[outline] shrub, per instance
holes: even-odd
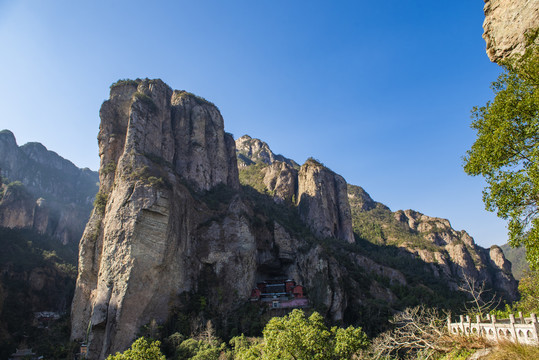
[[[116,170],[116,163],[111,161],[104,166],[103,170],[103,174],[108,175],[106,174],[114,173]]]
[[[96,213],[102,215],[104,214],[106,205],[108,200],[108,194],[106,194],[102,192],[98,192],[96,195],[94,202],[94,208]]]
[[[203,97],[196,95],[190,92],[188,92],[184,90],[179,90],[181,91],[176,92],[176,96],[180,98],[184,98],[189,97],[193,99],[198,105],[209,105],[213,106],[217,108],[217,106]]]
[[[136,92],[134,95],[135,99],[139,101],[143,104],[147,106],[150,113],[154,113],[158,111],[157,105],[156,105],[151,97],[141,92]]]
[[[129,79],[120,79],[114,83],[110,86],[110,89],[121,86],[128,85],[138,86],[138,85],[140,81],[133,80]]]

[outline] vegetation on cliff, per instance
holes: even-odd
[[[73,348],[69,340],[69,312],[77,275],[76,266],[76,248],[60,244],[57,240],[45,235],[41,235],[30,229],[10,229],[0,227],[0,294],[0,358],[7,358],[22,344],[32,348],[39,354],[51,358],[67,358]],[[44,320],[34,313],[43,311],[55,313],[58,318],[51,320]]]

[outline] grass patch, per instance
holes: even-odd
[[[519,344],[512,343],[506,342],[508,343],[501,343],[495,348],[491,354],[484,358],[486,360],[522,360],[539,359],[539,347],[535,346]]]

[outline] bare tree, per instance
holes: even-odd
[[[497,297],[495,293],[489,294],[490,290],[486,289],[485,281],[478,281],[473,277],[465,273],[462,278],[462,283],[459,285],[458,290],[463,292],[471,299],[465,303],[466,312],[473,315],[482,315],[497,307],[501,300]]]
[[[437,353],[445,353],[450,351],[453,347],[453,341],[447,330],[445,317],[438,310],[421,305],[413,308],[408,308],[394,316],[391,322],[395,326],[392,330],[384,333],[377,337],[373,342],[371,348],[371,356],[375,359],[379,359],[392,358],[402,356],[415,356],[420,353],[422,358],[429,359]]]

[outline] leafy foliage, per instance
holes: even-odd
[[[264,343],[261,348],[262,359],[303,359],[307,360],[316,359],[350,359],[362,349],[367,347],[368,343],[367,337],[360,328],[349,327],[345,329],[334,327],[329,329],[325,326],[323,317],[315,311],[308,319],[301,310],[296,309],[286,316],[274,318],[270,320],[263,331]]]
[[[509,220],[509,243],[515,247],[524,245],[527,251],[527,258],[532,268],[539,268],[539,187],[539,47],[530,47],[522,58],[504,65],[506,71],[491,85],[495,95],[494,100],[479,108],[475,107],[472,112],[473,121],[471,127],[477,131],[477,139],[464,158],[464,170],[471,176],[481,175],[485,178],[487,186],[482,194],[487,210],[496,212],[499,217]]]
[[[521,295],[521,299],[518,303],[517,308],[522,311],[526,313],[539,313],[539,270],[531,271],[525,273],[524,277],[520,280],[518,288]]]
[[[155,341],[149,342],[144,338],[139,338],[132,344],[131,348],[127,350],[122,353],[117,353],[114,355],[109,355],[106,360],[166,360],[165,356],[161,352],[160,347],[160,341]]]
[[[97,214],[103,215],[105,211],[105,209],[108,199],[108,194],[102,192],[98,192],[96,195],[94,202],[94,207]]]
[[[243,167],[239,169],[239,179],[241,184],[245,186],[249,186],[259,192],[263,194],[269,192],[263,181],[264,177],[262,170],[268,166],[264,163],[260,162],[253,165]]]

